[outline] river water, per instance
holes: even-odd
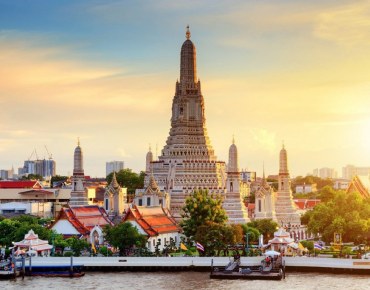
[[[169,273],[159,272],[87,272],[85,276],[81,278],[25,277],[23,281],[20,277],[14,281],[0,281],[0,289],[31,289],[35,290],[48,289],[131,289],[159,290],[162,289],[174,290],[191,289],[210,289],[215,290],[219,289],[246,290],[261,289],[266,290],[293,289],[297,290],[308,289],[350,289],[361,290],[370,289],[370,275],[323,274],[317,273],[287,273],[286,279],[281,281],[239,280],[215,280],[209,278],[209,273],[201,272],[173,272]]]

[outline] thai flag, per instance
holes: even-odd
[[[203,245],[199,244],[201,243],[196,242],[196,248],[201,251],[204,252],[204,248]]]
[[[314,248],[317,249],[322,250],[323,248],[320,244],[316,243],[314,243]]]

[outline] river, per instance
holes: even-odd
[[[136,289],[155,290],[165,289],[169,290],[173,289],[178,290],[187,289],[210,289],[215,290],[219,289],[246,290],[260,289],[265,290],[312,289],[351,289],[360,290],[370,289],[370,276],[364,275],[329,274],[311,273],[287,273],[286,279],[281,281],[239,280],[215,280],[209,278],[209,273],[201,272],[172,272],[168,273],[160,272],[87,272],[85,276],[80,278],[25,277],[23,281],[20,277],[14,281],[0,281],[0,289],[31,289],[35,290],[48,289],[126,289],[134,290]]]

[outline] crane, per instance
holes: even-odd
[[[52,158],[52,154],[50,154],[48,150],[46,145],[44,145],[50,161]]]

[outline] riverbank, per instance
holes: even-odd
[[[215,267],[221,267],[226,265],[232,258],[226,257],[73,257],[73,265],[84,265],[84,271],[170,271],[210,271],[212,260]],[[325,258],[293,257],[285,257],[287,272],[293,271],[296,272],[319,272],[342,273],[365,274],[370,276],[370,260],[364,259],[347,259]],[[31,262],[32,266],[43,266],[70,265],[72,259],[68,257],[34,257]],[[241,257],[241,265],[246,267],[260,264],[262,257]],[[26,265],[29,266],[29,261],[26,261]]]

